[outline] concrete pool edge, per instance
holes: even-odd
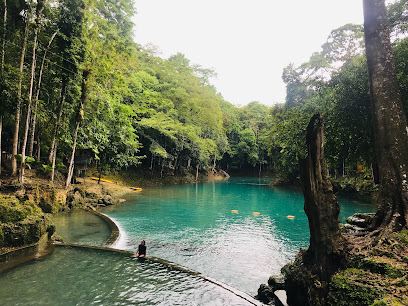
[[[195,276],[203,280],[211,283],[221,288],[230,292],[236,296],[244,300],[253,305],[264,305],[263,303],[255,299],[251,296],[239,290],[221,282],[214,279],[206,276],[198,272],[186,267],[177,264],[164,259],[152,256],[148,256],[145,260],[149,261],[162,264],[166,266],[184,273],[187,273],[193,276]],[[68,247],[84,249],[89,249],[105,251],[113,252],[133,256],[134,254],[133,252],[125,250],[117,249],[105,246],[93,246],[77,244],[66,243],[62,243],[56,242],[54,245],[57,247]]]
[[[31,260],[40,258],[45,256],[52,252],[54,248],[54,244],[49,241],[48,233],[43,235],[41,239],[36,243],[17,248],[4,253],[0,254],[0,273],[10,269],[23,263]]]
[[[89,209],[83,209],[98,216],[104,220],[109,226],[111,230],[111,234],[107,241],[104,244],[106,247],[114,245],[119,239],[120,237],[120,232],[119,228],[115,222],[110,218],[104,214],[98,211]]]
[[[44,234],[38,242],[28,245],[22,246],[0,254],[0,273],[8,270],[26,262],[31,260],[40,258],[45,256],[52,252],[54,248],[55,244],[52,240],[50,240],[48,234]],[[105,215],[97,211],[89,209],[84,208],[83,210],[94,214],[100,217],[103,221],[107,223],[111,230],[111,234],[107,241],[105,242],[104,246],[108,246],[112,245],[119,239],[120,235],[120,231],[118,227],[114,221]]]

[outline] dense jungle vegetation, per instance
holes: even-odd
[[[215,165],[225,170],[253,170],[256,174],[266,169],[284,175],[292,182],[298,179],[297,154],[305,154],[305,129],[310,118],[316,112],[321,112],[325,121],[325,143],[327,164],[332,175],[354,174],[358,167],[370,177],[375,160],[367,73],[362,25],[348,24],[333,30],[320,51],[313,54],[308,62],[298,66],[289,65],[284,69],[282,77],[287,86],[286,102],[269,107],[254,101],[243,107],[238,107],[225,100],[210,81],[216,72],[190,62],[183,54],[178,53],[165,60],[157,56],[154,49],[134,43],[132,16],[137,12],[133,1],[117,0],[45,0],[31,1],[3,0],[1,7],[0,151],[4,151],[1,161],[3,172],[16,174],[29,164],[34,164],[45,172],[53,173],[53,168],[71,175],[74,151],[83,148],[93,150],[101,168],[115,170],[137,166],[158,173],[183,173],[187,171],[206,170]],[[393,31],[393,49],[405,111],[408,112],[408,67],[405,62],[408,55],[407,25],[407,1],[400,0],[388,6],[388,11]],[[20,171],[20,181],[25,171]]]

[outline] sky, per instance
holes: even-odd
[[[257,101],[267,105],[285,102],[286,88],[281,78],[283,68],[292,63],[298,65],[309,60],[313,52],[318,52],[332,30],[348,23],[363,24],[362,0],[206,0],[135,0],[137,13],[134,19],[135,25],[134,40],[143,45],[151,44],[158,47],[160,57],[166,58],[178,52],[182,53],[190,60],[191,64],[198,64],[205,68],[213,68],[219,75],[210,81],[226,100],[238,106],[243,106],[253,101]]]

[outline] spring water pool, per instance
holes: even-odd
[[[303,195],[301,191],[278,188],[272,188],[267,185],[271,179],[245,178],[233,178],[228,180],[189,185],[168,186],[144,189],[142,193],[132,195],[126,203],[102,210],[118,224],[123,234],[114,247],[121,249],[134,251],[142,239],[146,240],[149,255],[160,257],[195,270],[254,296],[260,284],[265,283],[270,275],[279,275],[283,265],[292,260],[299,249],[308,247],[309,234],[308,221],[303,209]],[[341,211],[340,218],[342,223],[349,216],[357,212],[375,212],[375,205],[354,202],[349,200],[340,200]],[[288,219],[287,215],[294,215],[295,219]]]
[[[144,189],[142,193],[129,195],[127,202],[117,206],[106,208],[103,212],[113,219],[120,227],[122,234],[114,247],[125,250],[135,251],[141,239],[145,239],[148,247],[148,255],[162,258],[194,270],[254,296],[260,284],[265,283],[270,275],[278,275],[282,266],[293,259],[299,248],[308,246],[309,232],[307,218],[303,210],[303,197],[300,191],[268,187],[266,179],[233,178],[227,181],[211,182],[193,185],[170,186]],[[43,258],[31,261],[0,274],[0,300],[2,305],[130,305],[248,305],[249,302],[222,288],[197,276],[174,269],[168,265],[152,261],[138,262],[129,255],[96,249],[57,248],[53,253]],[[97,216],[81,211],[57,214],[54,218],[58,232],[65,242],[99,246],[104,244],[110,233],[106,223]],[[375,212],[375,206],[351,201],[340,200],[341,210],[340,218],[343,223],[346,217],[356,212]],[[287,215],[293,215],[296,219],[288,219]]]
[[[111,235],[111,229],[107,222],[106,222],[98,216],[89,212],[78,209],[72,211],[64,212],[60,212],[52,216],[52,220],[56,227],[57,234],[62,238],[64,243],[70,243],[94,246],[100,246],[104,245]]]
[[[28,262],[5,272],[0,273],[0,305],[167,305],[251,305],[249,302],[218,286],[193,275],[176,270],[170,267],[159,263],[146,261],[142,263],[125,254],[101,250],[57,247],[53,253],[43,258]]]

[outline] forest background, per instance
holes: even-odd
[[[101,170],[112,171],[136,167],[136,171],[148,171],[157,175],[193,173],[215,167],[230,171],[261,174],[266,170],[279,174],[289,183],[297,183],[299,176],[297,155],[306,153],[305,136],[307,124],[314,113],[319,112],[325,119],[325,148],[327,165],[332,176],[360,175],[375,179],[376,169],[366,62],[364,48],[363,25],[348,24],[332,31],[321,50],[311,55],[310,60],[298,66],[289,65],[284,69],[282,77],[287,87],[286,102],[269,107],[255,101],[243,107],[237,107],[225,100],[208,81],[216,72],[192,63],[180,52],[165,60],[157,56],[153,50],[135,43],[132,38],[133,24],[131,20],[136,11],[132,1],[118,0],[84,0],[36,1],[4,0],[1,9],[0,149],[3,171],[17,174],[19,168],[20,180],[24,180],[24,168],[30,164],[36,165],[41,171],[54,177],[54,169],[71,174],[75,150],[91,149]],[[400,0],[388,5],[388,13],[392,28],[393,49],[399,83],[406,115],[408,111],[408,79],[407,0]]]

